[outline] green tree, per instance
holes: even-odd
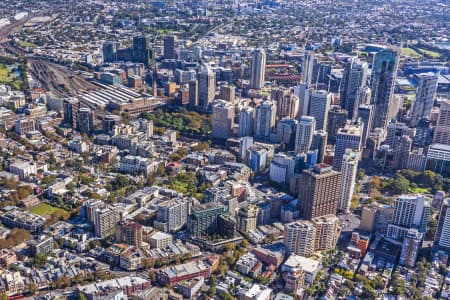
[[[208,296],[213,297],[216,295],[216,288],[215,286],[211,286],[208,290],[207,292]]]
[[[19,199],[24,199],[31,195],[33,191],[31,187],[27,185],[28,186],[20,186],[17,188],[17,192]]]
[[[80,292],[78,292],[77,299],[78,300],[87,300],[87,299],[84,293]]]
[[[406,294],[405,293],[406,288],[405,284],[405,281],[398,275],[400,274],[395,273],[392,277],[392,284],[391,282],[392,290],[393,294],[397,296]]]
[[[375,299],[377,298],[377,294],[376,290],[369,285],[364,285],[363,287],[363,291],[362,295],[361,295],[363,299]]]
[[[403,194],[409,191],[410,183],[408,179],[399,174],[397,174],[394,178],[389,180],[387,185],[385,187],[385,191],[391,192],[395,194]]]
[[[432,187],[435,181],[436,177],[436,173],[433,172],[429,170],[426,170],[415,177],[414,181],[420,186],[425,187]]]
[[[363,169],[359,169],[358,171],[358,175],[357,176],[358,180],[362,180],[364,178],[365,174],[364,170]]]
[[[442,276],[446,276],[448,272],[448,270],[445,264],[440,264],[439,268],[439,272]]]
[[[156,173],[159,177],[161,177],[165,176],[166,172],[165,164],[161,162],[158,166]]]
[[[235,299],[230,293],[226,292],[223,292],[219,294],[220,299],[223,300],[231,300]]]
[[[34,284],[28,284],[26,288],[31,295],[32,293],[32,295],[36,293],[37,290],[37,286]]]
[[[41,268],[46,264],[47,260],[47,255],[42,253],[38,253],[30,260],[30,264],[34,267],[37,268]]]

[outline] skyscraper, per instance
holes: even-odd
[[[255,205],[251,204],[245,207],[241,208],[240,207],[237,217],[237,230],[242,233],[248,233],[256,229],[258,212],[260,210]]]
[[[302,152],[306,153],[310,148],[315,130],[315,121],[314,117],[308,116],[302,116],[299,121],[297,125],[296,131],[295,146],[295,150],[297,153]]]
[[[231,85],[224,85],[220,87],[220,99],[226,100],[232,104],[235,104],[235,86]]]
[[[198,97],[198,106],[199,110],[204,112],[208,111],[210,104],[214,101],[215,95],[215,74],[208,65],[207,67],[202,67],[202,69],[198,75],[198,88],[199,92]]]
[[[255,111],[252,107],[248,106],[244,106],[239,113],[239,137],[252,136],[253,136],[253,132],[254,122]]]
[[[423,196],[414,196],[404,195],[397,198],[394,205],[394,214],[391,222],[388,226],[386,235],[390,238],[402,240],[410,228],[417,228],[421,233],[425,234],[431,209],[429,201]]]
[[[156,219],[154,222],[154,227],[159,230],[167,232],[174,232],[178,230],[182,227],[186,225],[188,217],[189,212],[190,202],[186,199],[175,198],[168,201],[164,201],[156,205]]]
[[[418,147],[423,148],[431,144],[433,137],[433,131],[430,120],[425,118],[420,120],[419,121],[417,125],[415,134],[413,138],[413,142],[414,146]]]
[[[147,67],[148,66],[150,57],[150,53],[149,44],[148,40],[146,36],[135,36],[133,39],[133,60],[136,62],[144,63]]]
[[[249,136],[244,136],[239,138],[239,161],[244,161],[244,162],[248,161],[248,149],[252,146],[254,142],[253,137]]]
[[[70,98],[68,99],[64,99],[63,102],[64,122],[65,124],[69,125],[73,128],[77,128],[77,114],[80,107],[80,102],[78,99],[74,98]]]
[[[303,115],[308,115],[309,111],[309,100],[310,94],[312,91],[308,86],[306,83],[300,83],[299,85],[294,87],[294,93],[299,99],[299,108],[298,115],[299,117]]]
[[[402,169],[406,169],[408,164],[408,159],[410,152],[412,148],[412,141],[411,137],[407,135],[403,135],[400,139],[396,147],[393,152],[393,161],[392,168],[397,170]]]
[[[275,102],[269,100],[264,102],[256,108],[256,116],[255,120],[256,124],[255,129],[255,138],[263,140],[269,140],[272,131],[276,124],[276,115],[277,107]]]
[[[344,78],[341,84],[344,87],[341,91],[341,96],[340,100],[341,104],[341,107],[348,111],[348,117],[353,118],[354,110],[357,109],[358,105],[355,107],[358,90],[366,84],[368,72],[368,64],[365,62],[361,62],[356,59],[352,59],[348,64],[344,72]]]
[[[143,231],[142,229],[142,225],[136,222],[128,220],[130,221],[117,223],[116,225],[115,232],[116,242],[121,243],[123,242],[129,245],[132,245],[138,248],[142,246],[143,237],[142,236]]]
[[[325,152],[327,145],[327,132],[323,130],[316,130],[313,136],[312,144],[311,145],[310,150],[317,150],[317,161],[318,163],[322,163],[324,159]]]
[[[416,229],[411,227],[406,233],[403,240],[400,257],[399,262],[400,265],[406,266],[411,268],[414,267],[419,253],[422,248],[423,234]]]
[[[316,233],[315,235],[314,250],[324,251],[334,249],[338,240],[340,231],[339,220],[334,214],[330,214],[332,215],[328,215],[317,217],[312,219],[312,222],[314,225]]]
[[[264,50],[262,49],[255,49],[253,53],[253,55],[251,63],[251,70],[250,87],[254,89],[261,89],[264,85],[265,70],[266,60],[266,54]]]
[[[294,155],[290,155],[285,153],[278,153],[274,155],[274,158],[270,162],[270,168],[269,172],[270,180],[277,183],[285,184],[289,184],[291,178],[294,174],[295,168],[296,158]]]
[[[106,41],[103,45],[103,61],[106,62],[113,62],[117,60],[117,43],[113,41]]]
[[[328,114],[330,107],[332,98],[332,94],[326,91],[322,90],[317,90],[319,91],[314,91],[310,94],[309,99],[309,115],[314,117],[316,121],[316,130],[326,130],[327,126],[328,118]]]
[[[164,59],[174,59],[176,58],[175,45],[175,37],[172,35],[168,35],[164,37]]]
[[[347,123],[343,128],[339,129],[337,134],[336,139],[335,151],[333,161],[333,170],[341,170],[342,162],[342,158],[347,149],[351,149],[355,151],[361,151],[361,142],[362,138],[363,124],[355,122],[356,123]]]
[[[333,144],[335,144],[336,140],[336,136],[339,129],[344,127],[347,121],[348,116],[348,112],[340,107],[336,105],[332,105],[331,108],[328,113],[327,130],[326,130],[328,134],[328,143]]]
[[[338,205],[338,211],[345,213],[349,213],[352,197],[355,190],[355,184],[358,166],[358,162],[360,157],[360,153],[347,148],[342,159],[341,171],[342,173],[342,182],[340,198]]]
[[[192,109],[197,109],[198,105],[198,81],[196,80],[193,80],[189,81],[189,108]]]
[[[308,257],[312,255],[314,251],[316,234],[315,233],[315,228],[313,223],[305,220],[293,222],[284,225],[284,243],[286,250],[286,255],[295,254],[303,256]]]
[[[442,203],[441,208],[439,214],[439,218],[435,236],[434,239],[434,245],[438,247],[447,251],[450,251],[450,198],[446,198]]]
[[[286,117],[292,118],[296,118],[298,113],[299,105],[299,101],[298,97],[293,94],[290,90],[279,89],[272,92],[271,97],[272,100],[276,101],[277,105],[277,115],[279,119]]]
[[[395,82],[398,64],[398,53],[391,49],[387,48],[382,50],[375,55],[372,71],[371,90],[372,88],[371,100],[371,104],[373,104],[375,108],[375,114],[374,127],[385,129],[388,123],[395,112],[392,111],[392,106]]]
[[[315,55],[313,51],[306,51],[304,57],[302,67],[301,79],[302,83],[305,83],[308,87],[311,85],[313,76],[314,61]]]
[[[296,134],[295,134],[298,121],[294,119],[290,118],[283,118],[278,122],[276,132],[277,132],[276,143],[280,143],[285,145],[286,146],[288,150],[292,150],[294,147]]]
[[[309,220],[318,217],[331,214],[336,214],[338,203],[340,196],[342,174],[333,170],[331,166],[324,164],[317,164],[312,169],[303,171],[300,178],[299,196],[300,206],[300,213],[303,218]]]
[[[370,104],[370,100],[372,97],[372,90],[370,87],[366,86],[365,86],[361,88],[356,92],[355,106],[356,104],[358,108],[361,105]],[[355,119],[359,116],[357,115],[353,115],[353,119]]]
[[[224,100],[216,100],[213,106],[212,125],[212,137],[218,139],[226,139],[232,137],[233,133],[234,117],[235,113],[235,109],[234,105],[233,105],[228,102]]]
[[[417,74],[414,76],[418,84],[417,88],[416,97],[413,106],[413,110],[410,122],[410,126],[416,127],[419,121],[423,118],[429,119],[430,117],[436,95],[438,76],[436,73],[427,73]]]
[[[358,117],[362,123],[363,124],[363,128],[361,144],[363,148],[365,148],[367,139],[369,135],[373,128],[373,122],[374,117],[373,110],[373,106],[369,104],[360,104],[358,110]]]
[[[257,174],[262,172],[266,170],[269,159],[268,158],[268,148],[265,147],[261,144],[253,144],[248,150],[248,164],[250,168],[253,172]]]
[[[105,206],[105,207],[95,209],[93,217],[94,231],[96,236],[101,238],[105,238],[110,236],[114,234],[115,230],[115,226],[120,219],[119,211],[115,208]]]
[[[196,204],[192,206],[191,212],[188,218],[187,230],[191,235],[193,237],[201,237],[203,236],[217,233],[219,229],[218,226],[218,216],[225,213],[225,206],[221,204],[210,202],[211,203]]]
[[[448,101],[445,101],[441,102],[439,115],[435,130],[433,141],[433,143],[437,143],[441,144],[450,145],[450,101],[446,100]]]
[[[93,113],[90,108],[82,107],[78,109],[77,118],[77,128],[80,133],[82,133],[91,134],[94,128],[93,127]]]
[[[402,136],[407,135],[413,137],[414,135],[414,131],[413,129],[408,127],[405,123],[397,122],[391,122],[387,127],[386,133],[386,137],[384,143],[385,145],[389,145],[390,149],[394,150],[394,152],[397,148],[402,137]]]

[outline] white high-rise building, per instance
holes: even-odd
[[[355,151],[361,151],[361,146],[363,127],[364,125],[360,123],[347,123],[344,127],[339,129],[336,136],[336,140],[335,151],[333,161],[333,169],[338,171],[341,169],[343,156],[347,149],[351,149]]]
[[[94,217],[93,221],[94,227],[94,231],[96,236],[101,238],[105,238],[114,234],[115,229],[115,225],[119,222],[120,218],[119,212],[116,208],[104,206],[104,207],[96,209],[94,213]]]
[[[239,137],[249,136],[253,136],[254,120],[255,110],[251,107],[247,106],[243,106],[239,114]]]
[[[413,109],[410,125],[414,127],[418,125],[419,120],[423,118],[430,118],[431,113],[436,95],[437,86],[438,78],[438,74],[430,72],[424,73],[415,75],[415,78],[418,84],[415,101],[414,100]]]
[[[298,114],[299,106],[299,99],[291,90],[280,89],[272,91],[271,100],[276,101],[277,105],[277,114],[278,120],[285,117],[296,118]]]
[[[290,178],[294,175],[295,163],[296,157],[292,155],[289,155],[285,153],[277,153],[271,161],[269,170],[270,180],[274,182],[282,184],[286,184],[290,183]]]
[[[348,64],[344,72],[343,84],[341,94],[341,106],[348,111],[348,115],[351,120],[359,105],[356,100],[359,89],[365,86],[367,80],[368,70],[368,63],[359,61],[356,59],[352,59]]]
[[[386,48],[375,54],[374,61],[372,66],[371,81],[371,87],[372,91],[371,96],[371,104],[373,104],[375,109],[374,128],[381,128],[385,130],[391,118],[397,114],[398,108],[394,103],[394,90],[399,58],[398,52],[392,49]]]
[[[443,200],[440,211],[439,215],[439,219],[434,240],[434,245],[447,251],[450,251],[450,198],[448,198]]]
[[[253,55],[251,65],[251,70],[250,87],[254,89],[260,89],[265,86],[264,85],[265,70],[266,60],[266,54],[264,50],[262,49],[255,49],[253,53]]]
[[[314,225],[316,233],[314,249],[322,251],[330,250],[335,248],[339,237],[341,228],[340,229],[339,220],[336,215],[326,215],[318,217],[312,219],[312,222]]]
[[[215,82],[216,76],[209,66],[203,67],[202,68],[198,75],[198,100],[199,110],[203,111],[207,111],[210,105],[214,101],[215,95]]]
[[[234,120],[235,112],[235,107],[230,103],[224,100],[216,100],[213,106],[212,125],[212,137],[219,139],[226,139],[232,137],[233,133]]]
[[[276,115],[277,107],[275,101],[266,101],[259,105],[256,109],[256,116],[255,120],[256,124],[255,129],[255,138],[265,140],[269,140],[271,132],[276,125]]]
[[[310,86],[312,82],[314,63],[314,61],[315,55],[313,51],[306,51],[305,53],[304,60],[302,66],[302,83],[304,83]]]
[[[316,121],[316,130],[326,130],[327,126],[328,118],[328,112],[329,112],[332,100],[332,94],[324,90],[320,90],[316,91],[312,91],[309,97],[309,111],[308,115],[313,116]]]
[[[156,208],[157,210],[156,219],[154,223],[154,227],[159,230],[167,232],[173,232],[179,230],[181,227],[186,225],[189,213],[190,202],[186,199],[181,199],[176,198],[166,201],[162,202],[158,204]]]
[[[299,255],[307,257],[311,256],[313,254],[315,245],[315,232],[316,232],[313,222],[302,220],[291,223],[285,224],[284,229],[284,243],[286,250],[286,254],[289,255],[293,253]]]
[[[308,115],[309,111],[309,99],[311,91],[306,83],[300,83],[299,85],[294,87],[294,94],[298,97],[299,101],[299,105],[298,116]]]
[[[338,204],[338,211],[345,213],[349,213],[352,198],[355,188],[355,184],[358,166],[358,162],[360,157],[360,153],[352,150],[353,149],[347,149],[343,157],[342,162],[341,170],[342,174],[342,184],[340,198]]]
[[[391,222],[388,226],[386,235],[390,238],[402,240],[409,229],[413,227],[418,229],[422,233],[426,232],[426,230],[431,209],[429,201],[423,196],[415,195],[404,195],[398,197],[395,202],[394,209],[394,214]]]
[[[295,146],[295,150],[297,153],[304,152],[304,153],[308,152],[311,146],[316,125],[315,118],[310,116],[302,116],[297,126],[296,131]]]
[[[443,101],[440,106],[440,110],[438,120],[435,129],[434,137],[433,142],[436,143],[441,144],[450,145],[450,101]]]
[[[422,248],[423,236],[424,234],[419,232],[416,228],[410,228],[404,237],[399,262],[400,265],[403,265],[411,268],[414,267],[419,253]]]

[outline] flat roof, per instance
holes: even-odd
[[[435,144],[430,145],[430,150],[433,149],[445,151],[450,151],[450,145],[442,144],[435,143]]]
[[[307,273],[314,273],[320,265],[320,261],[294,254],[292,254],[285,262],[283,265],[293,268],[300,267]]]

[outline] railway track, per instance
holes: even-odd
[[[18,21],[1,28],[0,33],[0,44],[8,51],[18,56],[17,57],[27,59],[29,71],[35,80],[38,81],[44,90],[51,92],[56,96],[65,97],[72,96],[91,90],[98,90],[99,87],[91,83],[73,72],[73,71],[55,63],[51,63],[40,58],[32,57],[21,48],[11,44],[9,40],[9,36],[14,30],[27,22],[34,17],[39,16],[40,15],[30,15],[21,20]]]
[[[87,91],[98,90],[98,86],[93,84],[61,66],[42,60],[33,58],[28,60],[29,69],[33,77],[38,80],[44,89],[52,92],[57,96],[67,97],[76,95]]]

